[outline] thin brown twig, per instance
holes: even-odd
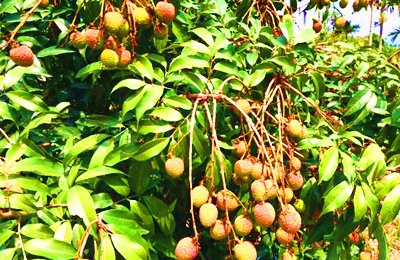
[[[25,15],[15,29],[11,32],[11,36],[8,42],[10,42],[9,43],[13,41],[17,33],[20,29],[27,21],[29,18],[39,6],[42,2],[44,0],[38,0],[35,4],[29,11],[25,13]]]

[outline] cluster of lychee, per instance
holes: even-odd
[[[104,14],[103,28],[91,28],[83,32],[77,31],[73,32],[70,36],[70,44],[77,49],[82,49],[87,46],[94,50],[103,50],[100,56],[100,60],[105,67],[113,68],[114,67],[124,68],[130,64],[132,58],[135,54],[134,50],[131,52],[125,48],[121,41],[131,33],[131,27],[128,21],[120,12],[115,11],[111,11]],[[175,16],[175,9],[174,5],[165,1],[159,1],[155,8],[156,23],[153,29],[153,34],[156,39],[164,39],[168,37],[168,24],[171,23]],[[137,7],[132,12],[134,26],[140,29],[146,29],[153,25],[153,17],[145,8]]]

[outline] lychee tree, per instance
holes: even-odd
[[[330,47],[323,39],[330,1],[311,1],[308,8],[325,8],[324,18],[316,20],[317,27],[294,33],[297,0],[289,3],[261,1],[124,1],[82,1],[4,0],[0,6],[0,70],[1,164],[0,187],[0,259],[181,259],[363,259],[371,255],[368,238],[377,238],[379,245],[379,259],[388,259],[389,250],[383,226],[394,220],[400,210],[399,137],[399,104],[400,66],[390,54],[348,42],[339,42]],[[349,24],[335,14],[332,18],[342,28]]]

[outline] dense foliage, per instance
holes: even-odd
[[[347,36],[352,24],[346,23],[328,32],[327,28],[341,17],[321,2],[311,2],[309,8],[322,8],[326,10],[319,22],[324,23],[321,32],[305,29],[296,34],[292,16],[281,17],[276,10],[292,13],[297,9],[297,1],[290,1],[291,7],[279,2],[257,1],[174,1],[175,19],[161,18],[152,1],[57,0],[49,5],[44,1],[4,0],[0,6],[0,89],[1,170],[0,181],[0,259],[166,259],[175,258],[176,245],[182,238],[192,237],[200,259],[224,259],[240,253],[237,245],[255,246],[259,259],[275,259],[288,252],[300,259],[358,259],[360,252],[369,252],[364,240],[373,237],[379,241],[379,259],[388,259],[389,251],[383,227],[394,220],[400,209],[400,101],[399,96],[400,66],[396,48],[385,45],[379,52],[379,39],[368,45],[368,40]],[[74,45],[72,34],[97,28],[108,33],[101,48]],[[191,189],[203,184],[211,195],[205,201],[219,206],[215,217],[205,209],[199,214],[200,203],[194,200]],[[121,34],[122,26],[104,25],[105,12],[121,12],[131,31]],[[234,229],[235,218],[242,215],[254,223],[250,233]],[[292,222],[280,219],[292,209],[302,215],[299,228],[292,227]],[[267,224],[257,209],[270,204],[276,216]],[[274,191],[274,195],[258,194],[252,190],[257,180]],[[210,232],[217,218],[223,231],[231,231],[219,240]],[[144,6],[150,18],[135,18],[133,12]],[[122,50],[129,51],[128,63],[120,65]],[[290,235],[288,244],[276,237],[279,232]],[[231,212],[227,206],[229,195],[237,205]],[[166,169],[166,160],[182,158],[183,169],[177,159]],[[18,45],[29,46],[35,57],[28,50],[14,51]],[[252,172],[257,164],[262,166],[258,177]],[[293,198],[288,199],[286,187],[294,191]],[[241,166],[236,163],[241,159],[246,162]],[[105,55],[103,44],[110,50]]]

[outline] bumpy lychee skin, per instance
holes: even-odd
[[[351,243],[355,243],[355,244],[359,242],[360,238],[359,234],[355,231],[353,231],[353,232],[349,234],[349,239]]]
[[[201,224],[205,227],[211,227],[216,221],[218,217],[218,210],[216,206],[214,204],[210,203],[206,203],[201,206],[199,212],[199,217]]]
[[[195,259],[198,253],[198,246],[196,245],[194,240],[190,237],[185,237],[179,241],[176,247],[175,252],[176,258],[179,260],[191,260]]]
[[[167,25],[162,23],[158,23],[154,28],[153,33],[154,37],[161,40],[166,39],[168,36],[168,27]]]
[[[119,61],[117,65],[119,68],[123,68],[129,65],[131,61],[132,57],[130,50],[122,49],[118,51]]]
[[[250,103],[246,100],[244,99],[240,99],[235,102],[237,106],[241,108],[246,114],[249,114],[251,109]],[[241,114],[240,111],[237,111],[238,114]]]
[[[105,49],[101,54],[100,59],[104,66],[112,68],[112,67],[116,67],[119,61],[119,58],[117,53],[113,50],[109,49]]]
[[[165,168],[168,175],[175,179],[176,178],[180,177],[183,174],[184,170],[184,163],[182,159],[178,158],[169,158],[165,163]]]
[[[265,180],[264,183],[266,188],[266,192],[265,199],[268,200],[273,200],[277,195],[277,187],[272,180]]]
[[[175,16],[175,8],[173,4],[167,2],[163,2],[161,1],[157,3],[155,10],[155,14],[156,16],[162,23],[169,24],[172,22]]]
[[[236,149],[232,151],[233,156],[234,156],[238,158],[242,157],[245,153],[247,149],[246,146],[245,142],[243,141],[238,142],[237,144],[233,144],[232,147]]]
[[[103,48],[104,44],[104,36],[102,32],[102,31],[95,29],[88,29],[85,33],[86,41],[87,45],[92,49],[95,50],[99,50]]]
[[[226,192],[226,201],[228,211],[234,211],[239,205],[238,201],[236,199],[230,192]],[[225,192],[222,190],[218,192],[217,197],[217,206],[219,210],[224,211],[225,211],[225,205],[224,194]]]
[[[127,36],[128,36],[129,32],[130,32],[130,28],[129,23],[125,18],[122,25],[116,33],[117,37],[121,39]]]
[[[207,202],[209,198],[209,192],[207,188],[205,186],[201,185],[196,187],[192,190],[192,195],[193,205],[198,208]]]
[[[280,244],[285,245],[290,243],[294,241],[295,235],[295,233],[289,233],[285,231],[280,227],[277,229],[276,236],[277,240]]]
[[[117,12],[107,12],[104,17],[104,26],[109,34],[116,34],[124,24],[124,19],[123,15]]]
[[[299,199],[293,204],[293,205],[296,210],[301,213],[304,212],[305,208],[305,204],[303,200]]]
[[[256,180],[260,179],[267,174],[268,169],[266,165],[259,162],[254,164],[253,169],[251,173],[251,176],[253,180]]]
[[[281,194],[283,195],[286,202],[287,203],[289,203],[293,198],[294,194],[292,189],[288,187],[287,187],[284,189],[281,188]]]
[[[292,166],[295,171],[300,171],[302,164],[299,158],[295,157],[294,156],[291,160]]]
[[[296,260],[297,258],[296,256],[288,251],[284,252],[284,253],[282,257],[282,260]]]
[[[288,181],[289,186],[294,190],[298,190],[299,189],[303,186],[304,180],[302,174],[299,172],[291,172],[286,176]]]
[[[260,203],[255,205],[254,210],[254,216],[256,223],[260,226],[264,228],[270,227],[273,223],[275,219],[276,215],[274,207],[269,203]]]
[[[295,138],[301,138],[303,135],[302,131],[303,133],[302,127],[299,121],[295,120],[290,120],[286,128],[286,130],[289,136]]]
[[[210,236],[215,240],[222,240],[226,238],[229,232],[229,225],[223,223],[225,222],[221,220],[217,220],[214,225],[213,224],[210,228]]]
[[[289,204],[286,211],[282,211],[280,215],[279,216],[279,226],[284,230],[287,232],[291,233],[295,233],[296,232],[300,229],[301,225],[301,217],[299,213],[297,212],[293,206]]]
[[[235,163],[234,167],[234,171],[238,176],[239,177],[243,178],[244,177],[250,176],[251,173],[253,169],[253,164],[251,161],[247,160],[239,160]]]
[[[255,180],[251,185],[251,191],[252,195],[256,202],[261,202],[265,201],[266,191],[266,186],[264,181],[260,180]]]
[[[70,37],[70,41],[71,45],[77,49],[81,49],[85,48],[87,44],[86,43],[86,38],[84,33],[78,31],[76,32],[71,33]]]
[[[235,231],[237,236],[245,236],[249,235],[253,228],[253,223],[249,217],[244,215],[240,215],[235,219],[234,226]]]
[[[234,251],[234,255],[236,260],[256,260],[257,258],[257,252],[255,247],[252,243],[248,241],[244,241],[234,246],[233,251]]]
[[[337,19],[335,22],[335,27],[339,29],[345,28],[344,27],[346,24],[346,19],[342,16],[338,18]]]
[[[150,14],[143,8],[136,8],[133,12],[134,19],[137,26],[144,29],[145,28],[149,27],[152,23],[152,18]]]
[[[10,59],[16,64],[23,67],[27,67],[31,66],[34,62],[34,54],[31,49],[27,46],[25,45],[20,46],[15,48],[12,48],[9,53]]]
[[[371,252],[364,251],[360,253],[359,258],[361,260],[370,260],[372,259],[372,255]]]

